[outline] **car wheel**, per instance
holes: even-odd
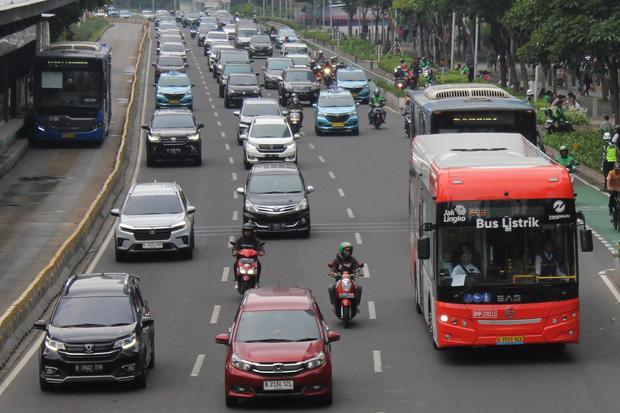
[[[193,165],[198,167],[202,165],[202,160],[201,153],[194,158],[194,160]]]
[[[219,89],[219,96],[220,98],[224,98],[224,94],[225,88],[222,86],[220,86]]]
[[[213,74],[213,78],[216,79],[217,77],[217,73],[214,69],[212,72]]]
[[[317,136],[321,136],[322,135],[322,131],[319,128],[315,127],[315,132]]]
[[[134,379],[134,387],[139,389],[143,389],[147,387],[147,368],[143,368],[141,374]]]
[[[181,255],[183,259],[187,260],[191,260],[193,257],[193,248],[189,247],[183,250],[182,249]]]
[[[247,159],[247,155],[244,149],[243,154],[243,163],[246,170],[249,170],[251,168],[251,164]]]
[[[44,392],[48,392],[54,390],[54,384],[49,383],[42,378],[40,376],[39,380],[40,390]]]
[[[208,68],[209,72],[212,72],[212,68],[210,64],[208,64]]]
[[[125,262],[128,260],[128,256],[126,252],[118,249],[115,249],[115,258],[116,262]]]
[[[353,133],[354,136],[358,136],[359,134],[359,128],[355,128],[357,129],[354,129],[352,133]]]
[[[147,167],[154,167],[155,165],[155,160],[153,156],[151,154],[150,156],[147,150],[146,157],[146,163]]]
[[[147,367],[149,369],[153,369],[155,366],[155,345],[153,340],[152,345],[151,354],[151,358]]]
[[[302,239],[303,238],[310,238],[310,235],[311,229],[309,226],[308,229],[301,232]]]
[[[204,56],[207,56],[208,54],[209,53],[205,50],[203,50]]]
[[[320,397],[320,404],[324,406],[331,406],[333,403],[333,396],[331,392],[330,391],[329,395]]]
[[[229,407],[234,407],[238,406],[238,402],[239,402],[238,398],[226,396],[226,406]]]

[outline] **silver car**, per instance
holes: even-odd
[[[246,135],[252,121],[252,120],[258,116],[279,116],[283,117],[288,114],[288,110],[282,110],[276,99],[266,98],[246,98],[243,102],[242,107],[240,111],[234,111],[233,114],[239,118],[239,125],[237,135],[237,140],[239,145],[243,145],[243,141],[241,137]]]
[[[187,259],[193,258],[194,238],[194,213],[196,208],[190,204],[180,186],[175,183],[154,182],[136,184],[132,186],[121,209],[113,209],[110,215],[119,217],[115,229],[115,252],[116,260],[120,262],[125,261],[130,254],[136,254],[152,252],[169,252],[176,253]]]

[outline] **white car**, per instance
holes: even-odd
[[[282,56],[286,56],[290,54],[299,55],[310,55],[310,48],[306,44],[302,43],[284,43],[282,46]]]
[[[149,20],[154,20],[155,16],[153,12],[150,10],[142,10],[142,17]]]
[[[262,161],[282,161],[297,162],[297,149],[295,140],[300,138],[301,134],[293,134],[288,124],[284,118],[280,116],[258,116],[253,119],[246,135],[240,136],[244,143],[244,165],[246,169],[250,169],[252,165]]]
[[[204,40],[204,55],[207,56],[213,44],[230,44],[227,36],[225,32],[219,31],[210,31],[206,36]]]
[[[175,56],[182,57],[187,62],[187,54],[188,50],[183,43],[179,42],[163,42],[157,49],[160,55],[165,56]]]
[[[213,71],[218,50],[227,49],[229,49],[234,50],[234,46],[228,43],[217,43],[212,46],[210,51],[207,57],[207,63],[209,71]]]
[[[233,40],[235,38],[236,32],[236,25],[234,24],[228,24],[224,26],[223,30],[226,34],[227,35],[229,40]]]
[[[107,17],[106,11],[103,9],[97,9],[94,15],[96,16],[94,17]]]

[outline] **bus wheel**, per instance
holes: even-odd
[[[422,314],[423,313],[420,302],[419,297],[419,292],[418,288],[419,282],[417,275],[416,278],[416,282],[414,286],[415,302],[415,307],[416,311],[418,314]]]

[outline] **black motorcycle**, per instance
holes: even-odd
[[[571,123],[567,121],[558,121],[554,118],[553,113],[553,109],[548,108],[543,111],[546,117],[546,121],[544,127],[547,134],[560,133],[573,132],[574,130]]]
[[[377,130],[378,129],[379,129],[383,123],[385,123],[384,115],[384,111],[383,106],[384,108],[385,104],[383,101],[381,104],[377,106],[378,105],[371,104],[371,122]]]
[[[300,109],[290,109],[287,118],[290,127],[293,134],[299,133],[302,127],[302,123],[303,119],[302,112]]]

